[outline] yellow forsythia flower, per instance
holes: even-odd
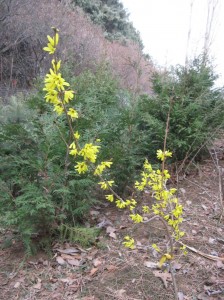
[[[67,103],[74,98],[74,91],[69,90],[65,90],[64,93],[64,102]]]
[[[116,201],[116,206],[119,208],[125,208],[126,207],[126,203],[125,202],[118,199]]]
[[[152,244],[152,246],[157,252],[161,252],[160,248],[155,244]]]
[[[130,211],[134,210],[137,204],[136,200],[134,199],[130,199],[132,200],[126,200],[125,202],[125,206],[129,207],[127,206],[129,206]]]
[[[80,135],[77,130],[74,134],[74,137],[77,141],[80,137]]]
[[[53,90],[57,89],[59,91],[63,91],[65,90],[64,86],[69,86],[71,85],[67,82],[65,80],[62,76],[61,73],[56,73],[51,69],[50,68],[50,73],[45,76],[45,81],[44,79],[45,84],[45,88],[42,90],[48,91],[46,92],[51,92]]]
[[[114,201],[114,197],[113,194],[108,194],[110,195],[106,195],[105,197],[108,201],[113,202]]]
[[[84,157],[84,160],[88,160],[93,163],[95,163],[97,158],[97,154],[99,151],[100,146],[95,146],[91,143],[86,143],[88,144],[85,144],[81,151],[80,150],[79,155]]]
[[[78,151],[74,142],[73,141],[72,145],[73,143],[72,150],[69,151],[69,154],[73,156],[76,156],[78,153]]]
[[[142,211],[145,213],[149,213],[150,211],[149,206],[142,206]]]
[[[100,186],[101,184],[101,189],[106,190],[113,185],[114,181],[112,180],[110,181],[103,181],[98,183]]]
[[[96,168],[94,172],[94,175],[101,175],[106,168],[110,168],[110,167],[112,164],[112,162],[111,162],[105,161],[107,162],[101,162],[101,164],[99,164]]]
[[[61,66],[61,60],[57,62],[56,62],[54,58],[51,63],[52,63],[52,65],[54,73],[57,73],[59,70]]]
[[[134,247],[134,239],[128,236],[125,236],[124,239],[125,241],[123,243],[124,246],[131,249],[134,249],[135,245]]]
[[[153,168],[152,170],[152,165],[150,164],[149,163],[147,159],[146,159],[143,166],[145,170],[149,171],[147,172],[152,172]]]
[[[74,119],[78,118],[78,113],[75,109],[71,108],[70,107],[67,113],[72,119]]]
[[[44,47],[43,50],[47,52],[49,52],[49,54],[54,54],[54,53],[56,49],[56,47],[59,41],[59,37],[58,30],[56,29],[54,29],[55,31],[56,32],[54,37],[50,37],[48,34],[47,38],[49,42],[47,45],[47,47]]]
[[[64,109],[60,104],[59,105],[55,105],[54,107],[54,111],[59,115],[61,115],[63,113]]]
[[[159,266],[161,269],[162,265],[167,261],[165,260],[171,260],[172,258],[172,257],[169,253],[165,253],[162,257],[159,262]]]
[[[138,214],[131,214],[130,217],[134,223],[141,223],[143,221],[143,217]]]
[[[84,173],[88,171],[88,167],[86,163],[84,162],[78,162],[75,167],[75,168],[79,174],[80,174]]]
[[[163,152],[162,150],[157,150],[157,158],[161,160],[162,161],[164,161],[166,157],[172,157],[172,152],[168,151]]]

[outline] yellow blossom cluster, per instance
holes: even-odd
[[[163,151],[160,149],[161,150],[157,150],[157,158],[162,161],[163,161],[168,157],[172,157],[172,152],[168,151]]]
[[[134,223],[139,223],[143,222],[143,217],[141,215],[137,214],[131,214],[130,217]]]
[[[131,211],[134,210],[135,206],[136,208],[137,203],[135,199],[132,199],[128,200],[130,199],[125,200],[117,199],[115,202],[117,207],[120,208],[125,208],[129,207],[129,208]]]
[[[80,174],[86,173],[89,169],[89,164],[95,164],[97,160],[97,155],[99,152],[100,146],[92,143],[86,143],[82,148],[77,141],[80,139],[80,135],[78,131],[74,132],[71,123],[73,121],[79,117],[78,111],[72,107],[67,106],[74,97],[74,91],[69,89],[70,85],[69,83],[65,81],[65,80],[60,72],[61,64],[61,60],[57,60],[54,54],[59,41],[59,30],[53,27],[52,28],[54,32],[54,37],[47,36],[48,42],[47,46],[42,49],[55,57],[51,60],[51,67],[48,74],[45,77],[45,85],[43,89],[46,93],[45,98],[47,102],[51,103],[54,107],[54,111],[59,115],[65,113],[70,123],[70,130],[73,135],[73,142],[69,146],[69,154],[74,157],[79,156],[83,160],[76,163],[75,170]],[[112,162],[107,161],[99,163],[96,167],[92,166],[92,169],[96,169],[95,170],[93,175],[100,176],[106,168],[111,168]],[[102,189],[107,189],[112,186],[113,181],[106,181],[99,183]],[[101,140],[97,139],[97,143]]]
[[[102,181],[98,183],[100,185],[101,189],[106,190],[110,189],[114,183],[114,181],[112,180],[110,181]]]
[[[52,39],[49,35],[47,36],[49,43],[48,42],[47,47],[44,47],[43,50],[49,52],[49,54],[54,54],[54,53],[56,49],[56,47],[59,41],[59,36],[58,31],[59,33],[58,29],[57,29],[53,27],[52,26],[53,31],[54,29],[55,35]]]
[[[127,248],[134,249],[135,245],[134,244],[134,239],[129,236],[125,236],[124,238],[125,242],[124,240],[123,245]]]
[[[159,215],[166,221],[168,225],[172,227],[174,231],[173,236],[177,240],[184,235],[184,232],[180,231],[179,226],[183,220],[182,216],[183,212],[182,204],[179,204],[178,199],[173,195],[178,191],[174,188],[167,189],[166,185],[167,181],[170,177],[168,170],[154,170],[147,160],[146,160],[144,164],[144,170],[141,174],[141,182],[137,181],[135,184],[136,190],[142,191],[146,188],[151,188],[153,198],[157,200],[155,204],[152,205],[152,211],[155,215]],[[168,151],[162,152],[162,150],[157,150],[157,157],[162,161],[168,157],[172,156],[172,153]],[[143,205],[142,210],[144,213],[149,212],[149,208]],[[171,206],[174,209],[169,210]]]
[[[112,162],[107,161],[105,162],[101,162],[96,168],[94,172],[94,175],[101,175],[106,168],[110,168],[110,167],[112,164]]]
[[[71,90],[66,90],[65,87],[69,87],[70,85],[62,76],[62,75],[59,71],[61,67],[61,61],[56,59],[52,59],[51,63],[52,67],[50,69],[48,74],[46,74],[44,82],[45,82],[45,86],[43,90],[46,91],[45,100],[49,102],[54,105],[54,110],[59,116],[63,113],[65,109],[65,103],[69,103],[74,97],[74,92]],[[57,28],[53,28],[55,34],[53,37],[47,36],[49,42],[46,47],[42,48],[50,54],[54,54],[56,50],[57,45],[59,41],[59,36]],[[73,109],[69,109],[68,114],[70,114],[72,118],[77,118],[78,116],[77,112]]]

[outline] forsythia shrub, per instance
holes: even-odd
[[[79,112],[72,105],[72,101],[75,97],[75,93],[69,88],[70,84],[63,78],[60,72],[61,66],[61,61],[56,58],[55,53],[57,45],[59,41],[59,34],[57,29],[53,27],[54,33],[53,37],[48,36],[48,45],[43,49],[53,56],[51,69],[45,78],[45,85],[44,90],[46,93],[45,97],[46,101],[52,104],[57,115],[65,115],[69,126],[72,142],[68,145],[69,153],[74,159],[74,168],[80,174],[92,173],[92,175],[99,178],[98,186],[107,193],[105,197],[108,201],[113,202],[119,208],[128,208],[130,211],[130,217],[134,223],[140,223],[144,222],[143,214],[148,214],[152,213],[160,219],[165,225],[168,230],[170,239],[170,249],[168,253],[163,254],[159,264],[161,264],[168,259],[173,258],[173,241],[179,240],[184,234],[179,227],[182,221],[182,215],[183,211],[182,206],[175,195],[176,191],[174,188],[168,189],[166,184],[170,176],[168,171],[164,167],[164,163],[167,158],[172,156],[172,152],[165,150],[157,150],[157,157],[162,163],[162,169],[154,170],[151,164],[146,160],[144,164],[144,169],[141,175],[141,180],[135,182],[135,188],[141,192],[146,188],[150,188],[152,194],[156,201],[151,208],[146,205],[142,207],[142,213],[134,213],[137,203],[136,199],[132,198],[124,200],[115,192],[114,188],[115,184],[114,180],[108,179],[109,173],[108,171],[112,165],[111,161],[98,162],[98,155],[100,151],[100,140],[98,139],[83,144],[80,133],[75,129],[75,125],[79,116]],[[125,247],[134,248],[134,239],[126,235],[124,243]],[[158,251],[161,251],[156,244],[152,246]]]

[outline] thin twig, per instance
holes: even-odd
[[[212,159],[217,170],[218,177],[219,183],[219,195],[221,210],[221,212],[218,223],[220,223],[222,219],[224,212],[224,192],[223,179],[224,173],[221,166],[219,164],[219,160],[213,143],[214,155],[212,155],[211,150],[209,152]]]
[[[172,237],[169,231],[168,225],[167,224],[164,219],[160,216],[158,216],[161,221],[163,224],[166,230],[167,236],[169,240],[171,249],[171,253],[172,259],[174,254],[174,249]],[[170,263],[170,271],[172,278],[174,290],[175,300],[178,300],[178,290],[175,276],[173,271],[172,264],[172,260]]]
[[[219,223],[221,222],[224,212],[224,192],[223,181],[223,177],[224,173],[221,167],[219,165],[218,169],[219,173],[219,192],[220,200],[221,210],[221,214],[219,219]]]
[[[164,140],[163,150],[164,154],[165,154],[167,142],[168,132],[169,132],[170,116],[172,107],[173,97],[173,95],[170,99],[169,105],[169,109],[166,122],[166,126]],[[165,158],[162,162],[162,176],[164,175],[165,163]]]
[[[163,149],[164,156],[165,154],[167,144],[167,140],[169,129],[170,121],[170,117],[172,106],[173,101],[173,97],[174,96],[170,97],[169,109],[167,117],[165,133]],[[158,217],[163,224],[167,234],[167,238],[169,239],[171,251],[171,257],[173,258],[174,253],[174,249],[172,237],[169,231],[168,225],[167,224],[165,220],[160,216],[158,216]],[[175,300],[178,300],[178,290],[176,281],[172,266],[172,261],[170,264],[170,270],[172,278],[173,283]],[[163,189],[164,187],[164,179],[165,161],[165,156],[164,159],[162,162],[162,173]],[[155,218],[151,218],[151,220],[153,219]]]
[[[178,294],[178,290],[175,276],[173,271],[172,260],[170,263],[170,271],[172,279],[174,289],[175,293],[175,300],[179,300]]]
[[[180,241],[178,241],[178,243],[190,250],[195,253],[203,257],[213,261],[220,261],[224,262],[224,258],[212,255],[207,254],[202,252],[198,250],[193,247],[191,247],[185,244]]]

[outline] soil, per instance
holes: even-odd
[[[7,239],[13,233],[1,229],[0,241],[1,245],[0,256],[0,299],[16,299],[20,300],[51,299],[60,300],[64,299],[101,300],[105,299],[130,300],[167,300],[175,299],[174,287],[169,264],[164,264],[160,270],[157,264],[161,256],[150,246],[154,243],[163,248],[167,242],[162,224],[157,220],[144,224],[133,226],[128,217],[128,212],[118,210],[111,205],[103,205],[90,210],[89,222],[102,226],[102,231],[95,245],[85,250],[78,245],[65,243],[52,245],[53,255],[49,256],[41,252],[34,257],[25,258],[22,243],[12,238],[11,245],[7,245]],[[200,300],[224,299],[224,212],[221,217],[224,202],[221,204],[219,177],[216,165],[216,159],[212,157],[197,165],[193,165],[187,175],[182,176],[176,184],[178,188],[180,201],[184,208],[184,220],[181,227],[186,233],[181,242],[187,245],[188,253],[185,255],[177,249],[172,267],[178,290],[177,296],[179,300]],[[122,246],[123,237],[128,234],[133,236],[137,242],[135,250],[128,250]],[[224,157],[219,157],[219,167],[224,168]],[[148,200],[146,195],[144,201]],[[223,140],[220,146],[224,145]]]

